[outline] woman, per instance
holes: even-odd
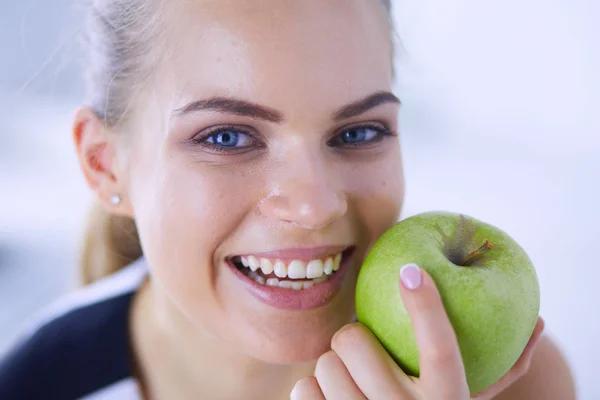
[[[421,378],[407,377],[391,360],[369,331],[354,321],[353,293],[360,263],[374,240],[399,219],[404,193],[401,154],[397,135],[399,99],[393,94],[393,46],[389,4],[378,0],[206,0],[202,1],[99,0],[90,6],[88,32],[90,100],[75,116],[74,139],[83,174],[103,208],[94,214],[84,255],[85,279],[92,285],[71,296],[39,322],[2,365],[1,399],[285,399],[470,399],[457,342],[430,275],[416,266],[403,267],[398,286],[414,324],[420,350]],[[565,400],[574,397],[569,369],[555,346],[543,334],[541,318],[523,355],[507,375],[476,398]]]

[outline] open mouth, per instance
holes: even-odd
[[[305,260],[295,259],[287,260],[276,258],[259,257],[251,255],[237,256],[232,257],[231,261],[238,270],[256,282],[261,285],[290,289],[301,291],[324,283],[333,278],[338,271],[347,263],[343,262],[349,257],[354,249],[354,247],[349,247],[337,253],[309,260]]]

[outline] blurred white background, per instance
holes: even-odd
[[[537,266],[542,292],[542,311],[548,332],[559,342],[573,369],[581,399],[600,400],[600,386],[597,382],[600,332],[600,260],[596,258],[600,234],[600,41],[600,2],[596,0],[393,0],[401,43],[398,56],[398,93],[404,103],[401,114],[403,148],[407,182],[407,199],[404,216],[432,209],[460,211],[502,227],[524,246]],[[71,0],[1,0],[0,25],[0,353],[7,348],[28,316],[74,287],[81,231],[91,198],[78,169],[70,138],[70,119],[82,96],[77,33],[81,15]]]

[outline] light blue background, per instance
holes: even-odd
[[[407,197],[404,216],[436,208],[464,212],[502,227],[522,243],[537,266],[542,292],[542,314],[546,320],[547,331],[560,343],[574,371],[581,399],[600,399],[598,377],[600,310],[598,249],[600,245],[600,77],[600,3],[596,0],[394,0],[399,33],[403,41],[398,60],[399,81],[398,92],[403,101],[401,131],[407,182]],[[30,315],[74,286],[80,234],[91,198],[78,169],[70,139],[70,121],[75,108],[82,98],[76,37],[81,12],[68,0],[1,0],[0,29],[0,351],[4,350]]]

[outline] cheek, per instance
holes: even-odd
[[[248,185],[248,178],[242,174],[200,164],[192,161],[166,157],[165,159],[143,160],[139,163],[146,168],[138,168],[138,175],[131,181],[136,183],[133,200],[136,219],[146,258],[152,267],[153,276],[179,306],[188,312],[194,312],[192,304],[199,304],[199,296],[210,298],[215,286],[215,275],[218,271],[213,258],[218,245],[232,233],[255,204],[249,191],[254,185]]]
[[[349,170],[345,178],[345,183],[352,195],[352,202],[356,217],[360,223],[360,231],[366,235],[363,239],[371,244],[399,219],[404,199],[404,175],[400,156],[394,154],[366,167]]]

